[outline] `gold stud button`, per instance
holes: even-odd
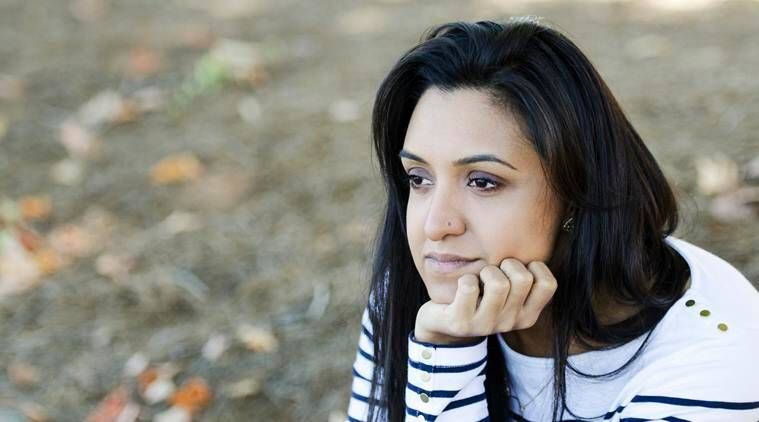
[[[429,402],[429,396],[425,393],[421,393],[420,395],[420,399],[425,403]]]
[[[726,324],[722,323],[718,324],[718,329],[724,332],[728,330],[728,326]]]
[[[420,377],[422,381],[426,382],[430,381],[431,377],[429,373],[425,372],[424,372],[420,374]]]
[[[432,355],[430,351],[426,350],[425,349],[422,353],[422,357],[425,359],[430,359]]]
[[[695,303],[695,301],[691,299],[692,300],[688,300],[685,304],[686,304],[686,306],[690,307],[694,305]]]
[[[704,317],[708,317],[710,315],[710,311],[706,309],[700,311],[700,315]]]

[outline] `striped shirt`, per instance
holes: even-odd
[[[673,305],[653,331],[643,351],[631,365],[615,377],[595,379],[581,377],[567,368],[567,405],[560,420],[631,421],[759,421],[759,293],[737,269],[717,256],[684,240],[670,236],[665,239],[686,259],[691,270],[691,285],[682,298]],[[408,334],[407,380],[405,393],[406,421],[489,421],[484,385],[487,356],[487,338],[463,345],[439,345],[416,341],[413,331]],[[553,402],[553,361],[549,358],[525,356],[513,350],[498,336],[511,380],[511,416],[518,421],[550,421]],[[373,354],[372,326],[365,307],[353,371],[352,393],[348,409],[348,421],[367,421],[367,402],[374,365]],[[586,352],[569,357],[569,364],[584,373],[601,374],[618,368],[634,354],[644,339],[646,335],[613,349]]]

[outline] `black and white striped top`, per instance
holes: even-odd
[[[759,421],[759,293],[741,273],[726,261],[688,242],[670,236],[666,240],[682,254],[691,268],[691,286],[684,296],[675,303],[655,329],[642,353],[630,367],[614,379],[583,379],[567,369],[567,406],[561,420],[632,421]],[[487,337],[469,344],[455,345],[437,345],[417,341],[411,331],[408,336],[408,376],[405,395],[406,421],[489,421],[484,385],[487,356]],[[520,355],[499,337],[511,381],[512,402],[509,407],[512,418],[518,421],[550,421],[553,400],[552,359]],[[372,327],[365,308],[353,371],[352,393],[348,409],[348,421],[366,421],[367,403],[374,366]],[[588,352],[568,357],[572,365],[583,372],[597,374],[616,369],[632,355],[643,340],[644,336],[615,349]]]

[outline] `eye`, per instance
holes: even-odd
[[[431,185],[431,183],[424,184],[425,180],[429,181],[423,177],[415,174],[411,174],[407,173],[408,174],[404,174],[404,179],[409,185],[412,189],[419,189],[423,187],[421,186],[427,185]]]
[[[480,176],[470,178],[467,186],[474,187],[483,192],[492,192],[497,190],[501,188],[501,183],[489,177]],[[471,185],[474,184],[474,186]]]

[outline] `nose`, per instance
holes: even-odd
[[[464,233],[466,227],[464,218],[457,205],[458,201],[456,196],[452,191],[438,187],[432,195],[429,205],[424,228],[427,238],[434,241],[441,240],[448,235],[459,235]]]

